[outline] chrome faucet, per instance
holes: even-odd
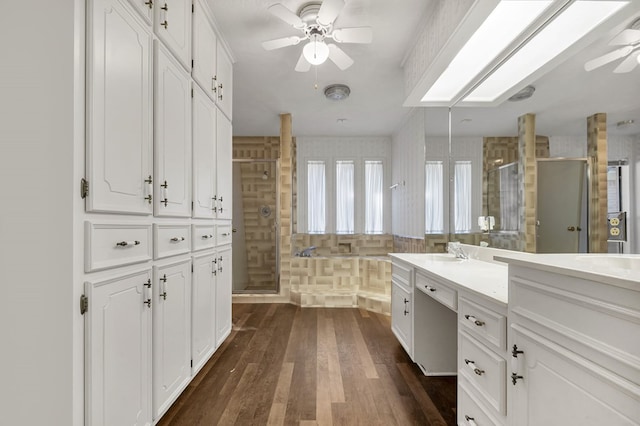
[[[316,249],[316,247],[314,246],[310,246],[300,251],[296,252],[295,255],[295,256],[304,257],[311,257],[312,251]]]
[[[448,252],[452,254],[457,258],[462,259],[467,259],[469,258],[462,247],[459,242],[449,242],[448,245]]]

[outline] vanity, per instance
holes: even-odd
[[[463,245],[470,259],[460,259],[448,254],[392,254],[392,330],[411,358],[426,375],[458,375],[458,425],[640,425],[640,255],[539,255]]]

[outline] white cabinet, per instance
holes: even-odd
[[[394,260],[392,267],[391,309],[391,329],[412,360],[413,360],[413,285],[411,277],[413,273],[412,268],[409,266]]]
[[[217,86],[216,93],[217,105],[228,118],[230,122],[232,119],[232,101],[233,95],[232,91],[233,87],[233,67],[231,59],[227,54],[223,46],[218,41],[218,46],[216,50],[216,78]]]
[[[192,303],[192,357],[193,361],[192,374],[195,375],[203,366],[213,353],[216,348],[215,305],[216,295],[217,258],[214,252],[193,257],[193,274]]]
[[[194,3],[193,26],[193,42],[192,77],[212,100],[217,101],[216,55],[217,42],[217,36],[210,21],[206,7],[203,3],[204,0],[196,0]]]
[[[153,322],[153,409],[154,419],[160,418],[187,385],[191,377],[191,260],[187,259],[174,263],[154,267]]]
[[[231,246],[226,246],[218,249],[217,254],[217,261],[215,265],[217,266],[216,285],[216,347],[220,346],[225,339],[230,334],[232,325],[232,251]]]
[[[187,217],[191,216],[191,85],[188,75],[162,46],[156,41],[155,52],[155,92],[154,105],[155,109],[154,120],[155,124],[154,147],[154,169],[155,173],[154,186],[155,193],[154,202],[156,216],[172,216]]]
[[[217,157],[216,184],[216,191],[215,200],[217,204],[217,218],[222,219],[232,219],[232,187],[233,183],[232,152],[232,126],[230,121],[218,110],[216,123],[217,127],[216,147]]]
[[[153,210],[151,180],[152,176],[152,36],[149,31],[133,12],[118,0],[94,0],[88,3],[88,21],[87,88],[87,133],[86,168],[89,187],[86,211],[138,214],[151,214]]]
[[[637,425],[640,418],[640,341],[637,336],[640,314],[640,293],[633,277],[625,284],[620,279],[615,285],[606,283],[606,278],[594,276],[593,280],[521,267],[511,264],[509,270],[509,351],[516,350],[509,373],[508,384],[508,424],[513,426],[536,425]]]
[[[193,218],[214,218],[217,206],[213,199],[216,194],[216,166],[217,162],[216,151],[216,108],[212,100],[210,100],[198,86],[194,86],[192,105],[193,127]]]
[[[89,301],[88,310],[85,314],[86,388],[86,425],[91,426],[128,425],[151,425],[151,377],[152,313],[151,269],[141,271],[95,282],[87,282],[84,288]]]
[[[151,25],[153,17],[154,0],[128,0],[129,4],[136,10],[147,24]]]
[[[184,0],[159,0],[153,5],[154,11],[154,31],[176,57],[185,69],[191,69],[191,31],[192,9],[192,2]]]

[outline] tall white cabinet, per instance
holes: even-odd
[[[84,422],[87,426],[120,424],[149,425],[157,422],[231,332],[231,176],[232,130],[230,105],[232,64],[204,2],[169,0],[142,2],[134,0],[91,0],[87,2],[87,113],[86,172],[81,187],[86,209],[82,213],[85,259],[82,274],[85,289],[81,302],[85,331],[86,390],[84,397]],[[221,73],[224,83],[217,80],[218,64],[225,64]]]

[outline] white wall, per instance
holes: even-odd
[[[79,370],[81,383],[82,364],[74,366],[74,332],[74,317],[77,313],[74,284],[74,237],[74,194],[78,186],[74,174],[74,159],[78,124],[75,100],[78,93],[78,50],[83,38],[84,29],[79,29],[77,8],[81,9],[84,2],[69,0],[45,1],[4,1],[0,22],[2,33],[0,40],[0,173],[2,203],[0,219],[0,268],[2,275],[0,306],[0,378],[0,414],[3,424],[62,425],[80,424],[74,394]]]

